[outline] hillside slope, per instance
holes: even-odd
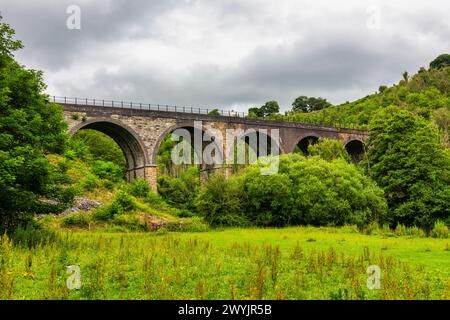
[[[410,77],[406,76],[395,85],[390,87],[380,86],[378,92],[352,102],[350,102],[309,113],[295,112],[291,111],[284,115],[275,115],[271,117],[280,120],[349,127],[366,128],[374,112],[390,105],[395,105],[421,115],[427,119],[434,120],[439,127],[443,130],[448,130],[450,106],[450,67],[438,69],[428,69],[421,68],[418,73]]]

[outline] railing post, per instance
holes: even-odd
[[[64,99],[65,105],[67,102],[67,98],[65,96]]]
[[[102,101],[102,105],[104,108],[104,98]]]
[[[168,110],[168,105],[166,105],[166,113]]]
[[[88,99],[86,97],[85,102],[87,106],[88,104]]]
[[[160,106],[161,105],[157,104],[157,110],[160,111]]]
[[[142,103],[140,103],[140,108],[142,111]]]
[[[123,108],[123,101],[121,101],[121,108]]]
[[[75,105],[77,105],[77,98],[75,98]]]

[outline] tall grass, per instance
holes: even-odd
[[[225,249],[194,237],[183,238],[175,234],[107,234],[85,232],[72,234],[61,234],[54,243],[41,242],[30,248],[16,245],[5,235],[0,239],[0,298],[5,299],[447,299],[450,295],[450,279],[444,274],[433,273],[419,266],[408,264],[391,257],[365,248],[357,255],[340,254],[333,246],[326,250],[305,249],[300,242],[287,250],[273,244],[230,243]],[[66,286],[66,268],[70,265],[81,266],[81,290],[69,290]],[[367,277],[366,269],[370,265],[379,265],[381,272],[381,290],[369,290],[366,285]]]

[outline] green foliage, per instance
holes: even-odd
[[[357,167],[340,159],[329,162],[315,157],[306,158],[297,154],[280,156],[279,173],[271,175],[260,175],[260,165],[253,165],[244,170],[242,174],[225,179],[221,176],[210,178],[201,190],[197,202],[197,210],[204,216],[206,220],[214,225],[235,225],[239,225],[243,222],[264,226],[279,226],[305,224],[339,226],[347,224],[355,224],[362,227],[374,221],[382,222],[385,217],[386,205],[382,191],[367,177],[362,174]]]
[[[163,198],[170,204],[178,208],[185,209],[193,209],[195,198],[198,192],[200,182],[199,181],[199,168],[192,166],[181,172],[180,172],[178,177],[164,176],[158,177],[158,191]]]
[[[64,154],[66,158],[71,159],[73,159],[72,160],[77,158],[86,161],[91,160],[91,154],[89,148],[83,141],[72,139],[68,140],[68,145],[66,150]]]
[[[99,160],[95,161],[92,167],[92,172],[102,179],[108,179],[113,181],[123,179],[123,168],[114,163],[109,161],[104,161]]]
[[[202,188],[196,200],[196,207],[198,211],[211,226],[245,226],[249,224],[249,222],[245,214],[245,192],[237,179],[227,180],[223,175],[217,174],[210,177],[207,182]]]
[[[318,142],[315,144],[310,144],[308,147],[308,154],[311,156],[317,156],[325,160],[330,161],[336,159],[342,159],[350,163],[351,159],[344,146],[342,142],[338,140],[332,139],[323,138],[319,138]]]
[[[69,149],[78,149],[76,147],[84,144],[86,151],[81,155],[80,159],[87,161],[92,161],[92,159],[112,162],[122,168],[126,168],[126,161],[122,151],[116,142],[111,138],[105,134],[95,130],[85,129],[77,132],[72,138],[72,142],[70,145]]]
[[[21,247],[30,248],[35,248],[36,246],[49,244],[54,242],[59,239],[57,233],[49,229],[35,221],[31,220],[25,225],[21,225],[17,227],[11,235],[11,239],[14,244]]]
[[[407,226],[417,225],[428,229],[432,227],[435,221],[448,219],[450,212],[450,159],[448,151],[440,141],[438,132],[435,127],[421,117],[406,111],[392,107],[380,111],[370,124],[370,137],[368,143],[369,148],[368,156],[371,167],[369,173],[378,184],[384,189],[390,212],[389,221],[391,225],[403,224]]]
[[[293,111],[302,112],[308,113],[309,112],[321,110],[332,106],[333,105],[326,100],[326,99],[319,97],[319,98],[303,96],[298,96],[292,104],[292,109]]]
[[[173,174],[174,168],[171,156],[171,153],[177,142],[172,139],[172,134],[167,134],[163,141],[161,143],[159,147],[157,157],[158,173],[165,175],[169,174]]]
[[[267,101],[263,106],[259,107],[249,108],[248,113],[250,118],[251,117],[261,117],[261,118],[270,116],[279,113],[279,105],[277,101]]]
[[[14,244],[5,236],[0,237],[0,299],[20,299],[35,300],[48,298],[77,300],[96,299],[150,299],[207,299],[211,300],[280,299],[298,300],[315,299],[360,299],[375,300],[438,299],[446,300],[450,298],[448,258],[449,251],[445,251],[447,239],[411,239],[407,237],[384,238],[377,236],[372,237],[351,232],[342,228],[323,228],[301,227],[281,229],[234,229],[197,233],[170,233],[166,227],[153,234],[125,232],[130,228],[122,226],[114,226],[107,230],[116,232],[95,232],[82,230],[75,232],[58,233],[58,238],[53,241],[38,244],[29,249]],[[73,264],[81,266],[82,290],[66,290],[67,266]],[[377,290],[369,290],[366,285],[368,277],[366,270],[369,265],[379,265],[382,271],[381,288]],[[134,216],[116,218],[122,223],[128,224],[137,222]],[[310,238],[318,241],[307,242]]]
[[[0,181],[0,234],[6,229],[12,230],[21,223],[26,224],[33,213],[41,203],[40,199],[66,194],[62,191],[58,191],[59,183],[64,180],[48,162],[45,156],[48,152],[63,153],[67,137],[65,133],[66,125],[63,119],[61,106],[49,103],[44,92],[45,86],[42,80],[42,72],[34,70],[28,70],[13,59],[12,53],[22,47],[21,42],[14,39],[14,31],[0,19]],[[68,199],[55,199],[58,204]]]
[[[91,220],[91,217],[85,212],[79,212],[81,213],[72,214],[63,218],[62,221],[62,226],[67,227],[79,227],[81,228],[88,227]]]
[[[446,67],[450,66],[450,54],[441,54],[430,63],[430,68],[438,69],[439,68]]]
[[[298,154],[290,157],[281,157],[280,162],[280,173],[288,173],[293,185],[292,196],[294,200],[292,216],[295,224],[329,225],[336,226],[348,224],[355,224],[361,228],[371,222],[383,222],[386,210],[386,204],[381,190],[367,177],[363,175],[355,165],[347,163],[341,159],[330,162],[312,157],[306,159]]]
[[[404,79],[400,80],[399,83],[391,87],[381,86],[378,94],[373,94],[349,103],[349,102],[336,106],[332,106],[316,111],[309,112],[289,111],[285,116],[279,115],[273,115],[268,118],[281,121],[301,122],[323,125],[327,125],[348,127],[367,128],[370,120],[377,111],[390,105],[395,105],[401,108],[423,116],[429,119],[434,110],[444,107],[449,109],[450,103],[450,66],[437,69],[432,68],[428,70],[423,69],[411,77],[408,76],[408,82]]]
[[[220,113],[219,109],[216,108],[208,112],[208,115],[219,116],[222,114]]]
[[[6,23],[1,22],[3,17],[0,15],[0,56],[2,59],[6,57],[13,57],[13,52],[14,52],[24,47],[21,41],[15,39],[15,31]]]
[[[135,199],[130,195],[123,191],[121,191],[116,194],[111,203],[105,206],[98,208],[94,214],[93,218],[98,221],[105,221],[113,219],[117,215],[126,213],[130,213],[138,208]]]
[[[142,179],[136,179],[127,186],[126,191],[133,196],[138,197],[144,198],[147,197],[150,192],[150,186],[148,182],[146,180]]]
[[[244,211],[252,223],[262,226],[283,226],[295,223],[292,218],[292,207],[294,202],[292,197],[293,183],[287,173],[281,173],[270,175],[261,175],[259,167],[248,168],[244,175],[242,184],[244,185],[245,197],[240,197],[247,199]]]
[[[449,229],[447,225],[443,222],[438,220],[434,223],[433,229],[431,231],[431,236],[437,238],[448,238],[449,236]]]

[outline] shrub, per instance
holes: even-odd
[[[308,147],[308,154],[312,156],[318,156],[323,159],[329,161],[336,159],[343,159],[350,163],[351,159],[344,146],[342,142],[334,139],[320,138],[317,144],[310,144]]]
[[[92,172],[102,179],[107,179],[115,181],[119,180],[123,178],[123,169],[118,165],[114,163],[109,161],[104,161],[99,160],[95,161],[92,167]]]
[[[245,214],[245,194],[242,185],[238,179],[234,179],[226,180],[224,176],[220,174],[211,175],[207,182],[202,188],[196,200],[196,207],[198,211],[211,226],[245,226],[249,224],[249,221]]]
[[[86,173],[85,177],[84,178],[81,182],[80,185],[83,191],[92,191],[99,186],[99,182],[97,177],[91,173]]]
[[[296,224],[303,224],[337,226],[349,224],[355,224],[360,228],[374,221],[381,222],[385,219],[386,205],[383,195],[383,191],[369,178],[363,175],[355,165],[347,163],[343,159],[334,160],[330,162],[314,157],[305,158],[299,155],[282,155],[280,159],[280,173],[286,173],[292,182],[292,194],[293,204],[292,221]]]
[[[138,197],[145,198],[148,194],[150,192],[150,188],[149,184],[146,180],[140,179],[136,179],[131,183],[127,186],[126,191],[130,194],[136,197]]]
[[[190,167],[180,173],[178,177],[162,176],[158,178],[158,190],[160,195],[170,204],[181,209],[194,209],[195,207],[194,202],[198,192],[200,183],[199,178],[199,169],[196,167]]]
[[[62,219],[62,225],[66,227],[86,227],[89,225],[90,221],[90,217],[88,213],[84,212],[80,212],[80,213],[73,214],[65,217]]]
[[[448,238],[449,236],[449,228],[443,222],[438,220],[439,221],[436,221],[432,230],[431,231],[431,236],[437,238]]]
[[[96,220],[101,221],[105,221],[113,219],[117,215],[131,212],[137,209],[137,205],[134,198],[123,191],[121,191],[113,198],[112,202],[105,206],[99,208],[94,212],[93,217]]]
[[[246,213],[251,221],[258,225],[267,226],[282,226],[290,224],[293,217],[292,212],[293,199],[292,196],[292,182],[286,173],[282,173],[270,175],[260,175],[259,168],[255,168],[248,170],[244,176],[243,182],[247,198]]]
[[[386,202],[383,196],[383,191],[377,187],[373,181],[363,175],[355,165],[348,163],[341,159],[329,162],[315,157],[306,158],[297,154],[280,156],[279,173],[271,175],[261,175],[259,163],[248,167],[239,175],[233,176],[227,180],[222,176],[213,176],[201,191],[197,200],[197,210],[204,216],[206,220],[214,225],[237,225],[250,223],[255,225],[272,226],[294,225],[339,226],[354,224],[361,228],[372,222],[384,222],[386,210]]]

